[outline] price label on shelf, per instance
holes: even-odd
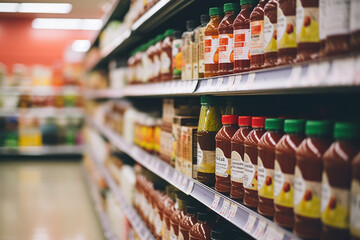
[[[182,175],[179,173],[176,181],[176,186],[179,188],[181,188],[181,184],[183,179]]]
[[[330,69],[330,62],[328,61],[323,61],[319,63],[318,64],[318,70],[317,81],[317,85],[319,85],[323,84],[327,77]]]
[[[247,221],[244,227],[244,231],[248,233],[250,233],[253,229],[256,219],[256,216],[252,215],[254,214],[249,214]]]
[[[255,73],[249,73],[248,76],[247,82],[245,83],[244,90],[246,90],[250,89],[254,82],[256,74],[255,76]]]
[[[291,74],[286,84],[287,87],[291,87],[295,86],[298,82],[300,78],[302,70],[302,66],[298,65],[292,67]]]
[[[177,184],[176,183],[178,176],[178,172],[176,171],[174,171],[173,174],[171,181],[173,184]]]
[[[231,91],[233,87],[235,80],[235,76],[230,76],[228,77],[228,81],[227,83],[224,87],[224,91]]]
[[[354,81],[355,65],[355,61],[354,57],[346,57],[348,58],[339,59],[335,59],[332,64],[332,68],[330,72],[328,81],[327,83],[331,85],[351,85]]]
[[[224,79],[223,77],[219,77],[217,80],[217,85],[216,83],[215,91],[220,91],[222,87]]]
[[[180,189],[184,191],[185,191],[185,189],[187,182],[187,178],[184,177],[182,181]]]
[[[267,224],[264,220],[259,220],[257,227],[253,235],[254,238],[256,239],[260,239],[264,234]]]
[[[213,211],[214,210],[216,209],[218,205],[220,200],[220,196],[217,194],[215,194],[214,199],[210,207]]]
[[[225,217],[226,216],[227,216],[230,206],[230,201],[229,201],[225,199],[224,199],[221,209],[219,213],[220,215]]]
[[[165,177],[167,177],[169,173],[170,169],[170,167],[165,167],[164,174]]]
[[[207,86],[206,84],[205,92],[210,92],[211,91],[213,79],[211,78],[210,77],[207,81]]]
[[[189,179],[189,184],[185,192],[188,196],[192,191],[194,186],[194,181],[190,180]]]
[[[236,204],[232,203],[231,204],[230,208],[226,217],[227,218],[230,220],[234,219],[235,215],[236,215],[237,209],[238,208]]]

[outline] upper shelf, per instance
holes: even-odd
[[[207,94],[218,95],[284,94],[317,93],[342,92],[347,92],[354,91],[359,92],[360,88],[360,56],[348,56],[321,60],[295,65],[263,70],[249,73],[237,74],[187,81],[175,81],[133,85],[129,85],[120,90],[103,90],[87,92],[85,95],[89,98],[111,98],[132,97],[157,96],[205,95]]]

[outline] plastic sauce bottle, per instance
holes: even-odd
[[[254,208],[258,207],[258,178],[257,165],[258,151],[257,146],[260,139],[265,132],[266,132],[265,127],[265,117],[252,117],[252,126],[253,130],[249,133],[244,142],[244,173],[243,177],[244,195],[244,204],[249,207]]]
[[[326,4],[327,0],[319,0],[319,34],[320,46],[319,57],[324,57],[325,55],[325,51],[326,33],[326,28],[325,30],[326,22]]]
[[[186,21],[186,27],[187,31],[182,34],[183,46],[182,50],[183,54],[182,63],[182,80],[188,80],[192,79],[192,60],[193,62],[192,53],[192,47],[193,31],[195,27],[195,23],[193,20],[190,20]]]
[[[270,0],[266,5],[264,9],[264,48],[265,46],[264,53],[264,67],[272,67],[276,65],[278,60],[277,37],[277,10],[278,4],[277,0]]]
[[[296,151],[296,161],[294,184],[294,211],[295,215],[294,232],[299,236],[305,238],[319,238],[321,231],[320,210],[321,188],[321,183],[323,168],[323,164],[322,159],[323,155],[330,145],[331,141],[332,125],[330,121],[307,121],[305,130],[307,136],[298,147]]]
[[[294,176],[296,161],[295,151],[304,138],[305,126],[305,120],[286,119],[284,122],[284,130],[285,134],[275,146],[275,154],[274,177],[274,204],[275,209],[274,220],[278,225],[288,228],[292,228],[294,223],[293,203],[294,185]]]
[[[143,56],[143,65],[145,69],[144,68],[143,78],[147,80],[146,81],[150,82],[154,82],[155,78],[155,49],[156,39],[151,39],[146,45],[146,52],[142,55],[146,55],[145,58]]]
[[[230,184],[231,168],[231,139],[232,137],[238,129],[238,115],[222,115],[222,122],[223,126],[217,134],[215,138],[216,142],[216,148],[215,173],[216,179],[215,188],[218,192],[226,194],[230,193],[231,183]]]
[[[210,239],[211,227],[208,221],[208,217],[206,213],[202,212],[198,212],[197,215],[197,223],[193,225],[189,232],[190,240],[205,240]]]
[[[161,51],[160,58],[161,66],[160,70],[161,76],[160,80],[162,81],[166,81],[171,80],[173,76],[172,57],[173,34],[174,30],[173,29],[169,29],[165,32],[164,36],[165,38],[162,43],[161,47]]]
[[[334,129],[334,137],[336,141],[333,143],[325,153],[323,159],[324,169],[322,179],[321,210],[322,213],[321,217],[323,226],[322,239],[350,239],[349,228],[349,212],[351,177],[351,173],[352,169],[351,165],[354,157],[360,149],[359,146],[360,129],[358,124],[346,122],[336,122]]]
[[[350,42],[351,50],[360,51],[360,18],[358,15],[358,11],[360,8],[360,1],[356,0],[351,0],[350,7],[350,32],[351,30]]]
[[[161,78],[161,64],[160,57],[162,49],[162,42],[164,38],[164,36],[162,35],[158,35],[155,39],[154,52],[154,56],[153,61],[154,59],[153,66],[153,82],[159,82]]]
[[[185,216],[181,219],[179,226],[179,240],[188,240],[190,239],[189,232],[193,225],[194,225],[197,223],[196,212],[196,207],[194,206],[187,206],[186,208],[186,212]]]
[[[234,64],[234,53],[233,49],[234,45],[233,40],[233,23],[235,19],[239,9],[238,4],[232,3],[224,3],[224,11],[225,15],[219,25],[219,75],[233,74]]]
[[[176,212],[177,208],[176,204],[175,203],[175,197],[177,193],[178,192],[171,192],[165,201],[164,206],[164,208],[162,220],[162,238],[167,240],[170,239],[170,228],[171,224],[170,223],[170,219],[173,213]]]
[[[174,31],[173,35],[172,50],[172,79],[181,79],[182,69],[182,46],[183,44],[181,36],[181,31]]]
[[[177,194],[176,203],[178,208],[172,215],[170,221],[171,226],[170,229],[170,238],[171,240],[176,239],[178,239],[179,235],[179,226],[180,222],[185,216],[186,207],[187,203],[187,196],[185,195],[180,192]]]
[[[233,23],[234,31],[234,72],[237,73],[248,71],[250,67],[250,37],[251,39],[250,30],[250,15],[255,5],[252,0],[240,0],[241,8],[240,12],[236,18]]]
[[[350,49],[350,0],[345,0],[341,1],[335,0],[326,0],[326,18],[325,27],[326,31],[325,54],[329,56],[348,53]]]
[[[360,226],[359,222],[360,216],[360,151],[355,157],[352,162],[352,175],[351,190],[351,194],[350,205],[351,203],[350,212],[350,232],[353,240],[354,239],[360,239]]]
[[[252,117],[248,116],[239,116],[238,121],[239,128],[237,132],[233,136],[231,139],[231,185],[230,196],[232,199],[239,200],[243,199],[244,193],[243,185],[244,163],[244,141],[245,139],[252,129],[251,124]]]
[[[259,195],[258,212],[261,214],[269,217],[273,217],[274,213],[274,173],[275,151],[275,146],[282,137],[283,135],[283,126],[284,120],[276,118],[269,118],[265,120],[265,128],[267,131],[261,138],[258,144],[258,197]]]
[[[219,41],[218,28],[220,23],[222,19],[220,9],[219,7],[214,7],[209,9],[210,20],[206,27],[204,32],[205,36],[205,70],[204,77],[209,77],[218,76],[219,51]]]
[[[199,53],[198,60],[198,71],[199,69],[198,77],[200,78],[204,78],[205,68],[205,28],[209,21],[209,15],[205,14],[202,14],[201,17],[200,22],[201,20],[201,25],[198,30],[198,49]]]
[[[201,105],[199,121],[197,135],[197,180],[209,186],[214,186],[215,182],[215,136],[222,126],[221,123],[221,114],[219,108],[216,104],[217,99],[213,97],[209,96],[201,96]]]
[[[261,0],[257,6],[255,7],[250,16],[250,32],[251,36],[250,45],[250,66],[251,70],[255,70],[260,69],[263,67],[264,61],[264,8],[265,6],[268,2],[268,0]]]
[[[296,30],[296,0],[278,0],[277,38],[278,56],[278,64],[282,65],[287,64],[292,64],[296,57],[297,53]]]
[[[297,43],[297,61],[303,61],[310,60],[318,58],[320,49],[319,26],[319,0],[297,0],[296,5],[296,21]]]

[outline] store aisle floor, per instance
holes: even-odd
[[[12,162],[0,162],[0,240],[102,240],[103,236],[101,228],[96,216],[88,190],[82,174],[81,163],[77,162],[45,162],[16,161]]]

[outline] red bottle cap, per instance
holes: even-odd
[[[222,115],[222,124],[236,124],[237,122],[237,120],[238,116],[236,115]]]
[[[241,126],[251,126],[252,118],[251,116],[239,116],[238,119],[238,125]]]
[[[265,117],[253,117],[252,120],[252,127],[255,128],[264,128],[265,126]]]

